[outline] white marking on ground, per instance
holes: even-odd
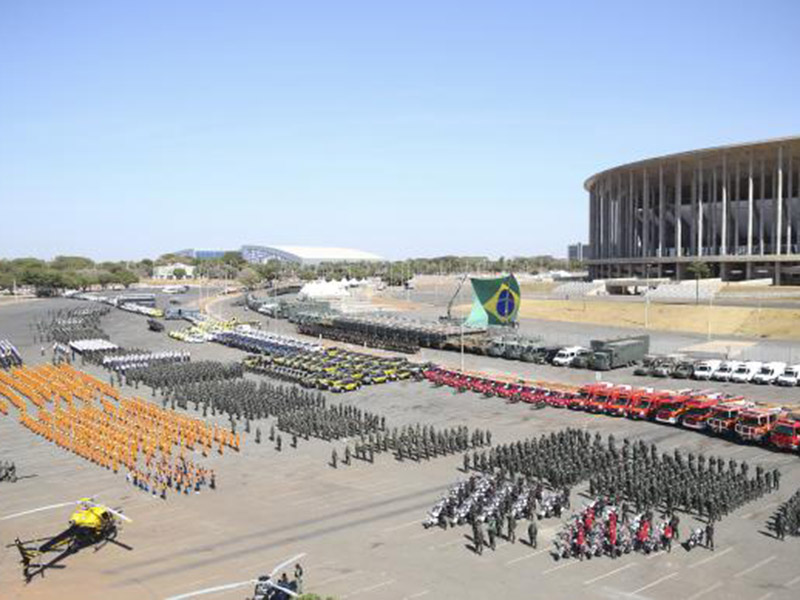
[[[382,533],[386,533],[395,531],[409,527],[413,525],[420,525],[421,522],[418,518],[417,520],[394,526],[381,530]]]
[[[740,518],[744,519],[748,519],[755,515],[760,513],[769,508],[781,503],[776,501],[764,505],[761,507],[751,512],[741,516]]]
[[[582,561],[571,561],[565,562],[560,565],[553,567],[542,572],[542,575],[545,575],[551,573],[569,566],[577,564]]]
[[[739,578],[754,571],[759,568],[771,562],[777,558],[776,554],[766,558],[753,565],[747,569],[741,571],[734,576],[737,578]]]
[[[329,584],[346,578],[357,574],[363,571],[357,570],[348,573],[344,573],[315,583],[315,587],[321,588]]]
[[[174,596],[167,598],[167,600],[180,600],[184,598],[199,596],[232,589],[255,584],[257,580],[248,580],[246,581],[218,586]]]
[[[796,576],[796,577],[784,584],[786,587],[790,587],[799,582],[800,582],[800,575]]]
[[[358,589],[345,595],[341,596],[343,599],[351,597],[362,593],[374,591],[375,590],[392,584],[397,580],[391,579],[379,583],[368,587]]]
[[[706,594],[711,592],[717,589],[723,585],[723,581],[717,581],[717,582],[706,588],[694,594],[685,600],[696,600]]]
[[[545,548],[522,556],[506,562],[506,567],[528,559],[541,554],[549,551],[549,549]]]
[[[426,595],[430,593],[430,590],[427,589],[404,597],[403,600],[412,600]]]
[[[714,554],[690,565],[688,569],[692,569],[707,563],[718,558],[727,554],[733,550],[733,547],[729,547],[724,550],[718,553],[714,553]]]
[[[636,563],[628,563],[628,564],[598,576],[588,580],[584,581],[584,585],[588,585],[625,570],[631,567],[636,566]]]
[[[660,578],[628,594],[634,596],[661,583],[678,575],[678,572],[676,571]]]
[[[461,539],[453,540],[442,544],[429,546],[429,550],[441,549],[449,547],[455,545],[464,543],[465,541],[462,537]]]

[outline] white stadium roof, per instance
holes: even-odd
[[[269,246],[243,245],[241,249],[242,256],[250,263],[260,263],[274,259],[287,261],[300,262],[306,264],[315,264],[323,262],[345,262],[380,261],[384,259],[376,254],[348,248],[326,247],[296,246],[273,245]]]
[[[382,260],[382,257],[375,254],[354,249],[345,248],[329,247],[291,246],[276,245],[271,247],[296,256],[303,260],[346,260],[359,261]]]

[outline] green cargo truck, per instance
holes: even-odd
[[[650,345],[650,335],[641,335],[609,340],[592,340],[590,346],[592,351],[588,367],[599,372],[629,366],[642,360],[649,351]]]

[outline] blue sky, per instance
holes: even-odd
[[[567,242],[587,238],[586,177],[609,166],[653,155],[733,142],[800,134],[800,3],[795,1],[735,2],[448,2],[301,2],[246,1],[28,2],[5,0],[0,9],[0,256],[81,254],[100,259],[139,258],[185,247],[230,248],[246,243],[350,246],[397,258],[446,254],[525,255],[544,253],[564,255]]]

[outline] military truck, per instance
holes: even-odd
[[[588,367],[594,370],[603,371],[628,366],[642,361],[649,351],[650,335],[642,335],[608,340],[592,340],[590,345],[592,353],[590,357]]]

